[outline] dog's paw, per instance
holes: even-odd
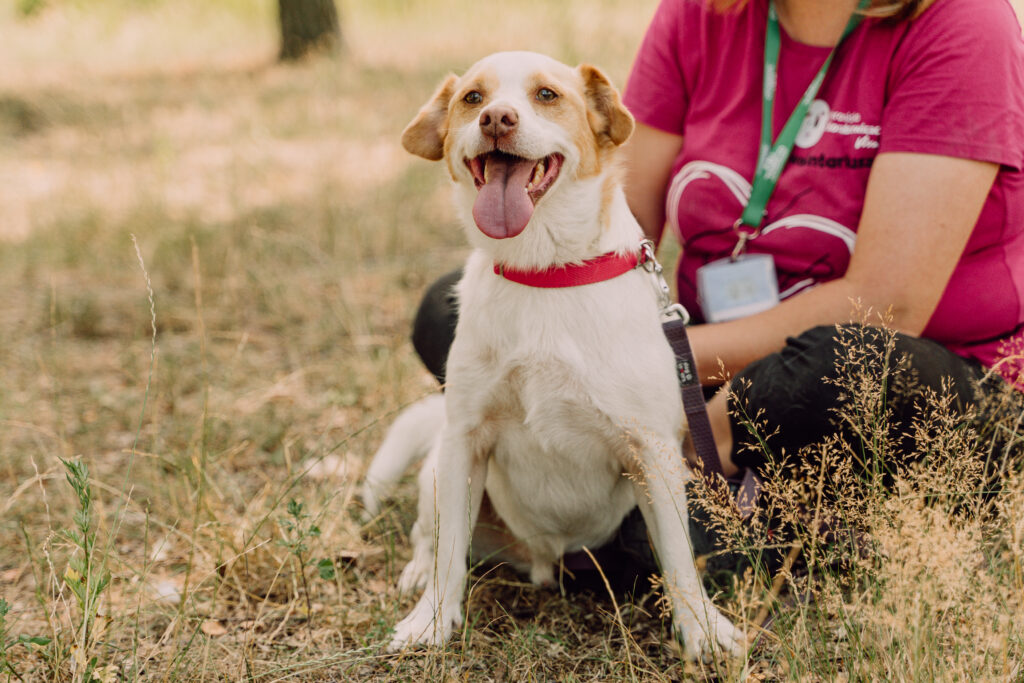
[[[543,561],[534,561],[530,567],[530,577],[531,581],[535,586],[544,587],[551,587],[555,585],[554,566],[551,562]]]
[[[403,568],[397,584],[398,589],[401,594],[408,594],[425,589],[428,584],[431,570],[431,563],[427,557],[425,562],[419,558],[415,552],[413,559]]]
[[[709,602],[704,605],[704,611],[698,615],[689,615],[675,624],[675,630],[684,647],[684,656],[689,660],[704,659],[722,655],[733,657],[742,657],[745,653],[748,641],[743,631],[736,626],[712,604]]]
[[[418,645],[439,646],[445,644],[454,631],[463,621],[461,608],[457,606],[449,609],[446,605],[436,610],[431,601],[424,598],[419,601],[409,615],[395,626],[394,633],[387,650],[395,652]]]
[[[429,539],[420,538],[414,526],[413,535],[413,555],[410,561],[403,569],[398,581],[398,589],[401,594],[409,594],[426,588],[432,575],[434,564],[433,546]]]
[[[382,496],[378,494],[377,488],[372,481],[367,480],[363,483],[360,496],[363,508],[362,513],[363,522],[369,522],[379,515],[381,508]]]

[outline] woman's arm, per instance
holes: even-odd
[[[629,207],[648,237],[658,245],[661,238],[666,218],[665,211],[665,202],[672,166],[682,146],[684,138],[637,122],[635,131],[624,149],[625,165],[627,170],[625,190]]]
[[[735,321],[694,326],[689,333],[703,382],[710,384],[721,383],[723,368],[727,377],[734,375],[748,364],[782,348],[786,339],[818,325],[848,322],[855,317],[854,302],[875,312],[891,315],[891,328],[908,334],[921,335],[941,297],[968,240],[999,168],[996,164],[949,157],[901,152],[880,154],[872,167],[855,246],[846,275],[804,292],[767,311]]]

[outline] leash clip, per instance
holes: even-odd
[[[663,270],[655,255],[655,247],[652,240],[646,239],[639,244],[640,256],[638,260],[638,266],[643,268],[646,272],[654,274],[661,274]]]
[[[684,326],[689,325],[691,318],[689,312],[680,303],[673,303],[663,309],[661,313],[663,317],[677,316],[682,322]]]
[[[664,277],[663,267],[656,258],[654,242],[650,240],[643,240],[640,244],[640,254],[637,266],[651,275],[657,296],[660,313],[662,317],[677,317],[682,320],[684,325],[688,325],[691,318],[689,313],[681,304],[672,302],[671,297],[671,291]]]

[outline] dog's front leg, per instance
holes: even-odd
[[[643,458],[644,469],[643,480],[637,483],[637,498],[661,565],[665,590],[672,602],[674,631],[683,642],[685,655],[689,660],[720,650],[737,657],[743,654],[746,642],[743,632],[734,626],[709,599],[698,575],[689,536],[685,484],[690,475],[673,441],[663,440],[645,443]]]
[[[446,430],[437,453],[436,502],[436,518],[432,520],[419,519],[417,523],[433,524],[432,533],[434,544],[433,566],[429,570],[424,593],[408,616],[396,625],[389,649],[393,651],[415,644],[442,645],[463,621],[461,605],[467,569],[467,557],[471,536],[481,504],[486,476],[486,458],[469,448],[465,437]]]

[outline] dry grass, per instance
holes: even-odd
[[[730,548],[739,548],[749,565],[737,586],[738,603],[770,616],[773,644],[763,648],[786,678],[913,681],[952,680],[1020,681],[1024,675],[1024,593],[1020,514],[1024,499],[1020,396],[1011,388],[993,394],[986,406],[1000,404],[998,420],[965,419],[954,409],[950,393],[918,389],[911,373],[900,364],[889,332],[875,333],[856,328],[844,335],[846,349],[839,384],[849,398],[835,416],[848,436],[839,435],[800,453],[774,453],[763,493],[762,513],[743,523],[733,513],[732,504],[699,486],[696,497]],[[884,401],[883,386],[898,387],[926,407],[906,431],[892,429],[892,408]],[[916,457],[905,461],[890,456],[909,439]],[[885,338],[881,351],[864,351],[866,338]],[[755,432],[765,433],[757,418],[741,411],[741,417]],[[782,555],[798,562],[778,569]],[[784,585],[784,599],[775,601]]]
[[[776,610],[785,640],[769,639],[747,664],[688,668],[679,663],[653,598],[614,606],[601,592],[564,595],[532,588],[504,569],[477,573],[468,600],[473,627],[447,650],[386,657],[379,646],[408,603],[393,587],[408,551],[412,485],[381,519],[365,525],[354,512],[354,486],[393,412],[434,388],[406,343],[409,318],[425,283],[460,263],[466,251],[453,223],[441,170],[403,154],[397,134],[442,75],[498,48],[536,48],[569,62],[594,61],[621,83],[654,3],[520,0],[497,8],[468,0],[342,2],[348,49],[340,60],[276,66],[272,1],[52,0],[26,20],[9,0],[0,4],[0,211],[0,369],[0,596],[11,608],[0,620],[0,680],[394,680],[677,680],[685,678],[900,677],[908,654],[949,650],[936,618],[954,614],[956,626],[988,622],[983,647],[958,641],[948,671],[999,670],[989,652],[1020,656],[1023,515],[1019,479],[1011,480],[987,517],[948,515],[945,508],[913,507],[901,494],[887,500],[889,526],[871,527],[896,574],[881,567],[816,602],[827,614],[799,607]],[[728,608],[751,619],[770,593],[766,577],[749,575],[722,598]],[[920,558],[935,541],[961,573],[938,578],[899,553]],[[890,602],[915,590],[922,596],[906,613]],[[846,628],[846,637],[821,636],[821,623]],[[928,628],[907,633],[908,614]],[[70,473],[60,459],[89,466]],[[925,549],[899,541],[911,534]],[[835,608],[853,615],[837,623]]]

